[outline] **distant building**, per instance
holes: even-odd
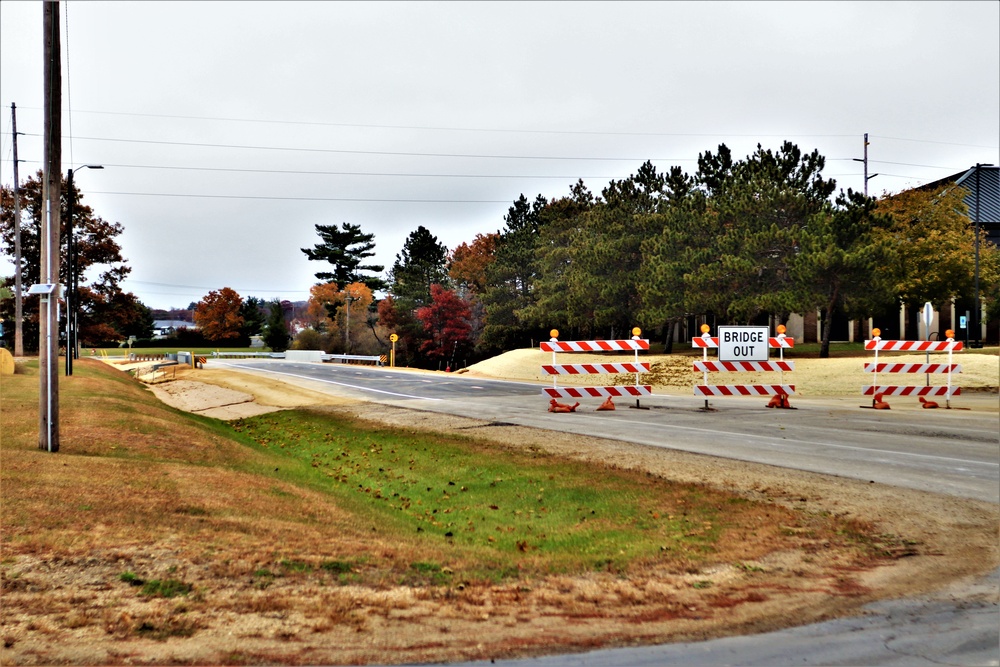
[[[969,169],[919,187],[918,190],[934,190],[949,183],[965,188],[969,192],[963,200],[968,207],[968,215],[974,226],[977,222],[986,233],[989,241],[1000,247],[1000,166],[988,165],[977,165]]]
[[[986,241],[1000,247],[1000,167],[992,165],[978,165],[913,189],[924,191],[933,191],[950,184],[963,187],[967,192],[963,200],[967,207],[970,224],[986,231]],[[904,304],[897,314],[893,313],[861,322],[848,323],[845,317],[834,317],[834,339],[855,341],[868,338],[873,327],[883,330],[883,337],[912,340],[921,339],[928,335],[920,324],[919,318],[908,312]],[[930,333],[941,339],[947,329],[956,331],[956,338],[996,342],[1000,337],[997,322],[987,323],[984,314],[980,319],[980,332],[970,331],[976,319],[972,311],[976,295],[962,295],[940,311],[935,311]],[[820,319],[817,314],[807,314],[801,321],[802,339],[807,342],[819,340]]]
[[[160,339],[168,337],[181,328],[196,329],[199,327],[193,323],[181,320],[154,320],[153,329],[153,339]]]

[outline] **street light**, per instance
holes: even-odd
[[[76,198],[73,183],[74,170],[69,168],[67,181],[68,187],[67,254],[69,269],[67,278],[68,288],[66,297],[67,321],[66,375],[70,377],[73,373],[73,359],[77,358],[78,332],[78,313],[79,309],[78,288],[77,245],[73,231],[73,216]],[[105,168],[101,165],[88,165],[79,166],[76,171],[87,168],[101,170]]]

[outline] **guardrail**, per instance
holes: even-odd
[[[284,353],[264,352],[223,352],[213,351],[211,356],[221,358],[265,358],[284,359],[286,355]]]
[[[381,357],[377,355],[340,355],[329,354],[321,356],[321,361],[325,363],[331,363],[335,362],[344,363],[367,363],[377,365],[381,365]]]
[[[367,364],[382,365],[382,357],[377,355],[356,355],[334,354],[319,354],[318,359],[324,363],[362,363]],[[287,359],[286,353],[261,352],[223,352],[213,351],[212,356],[216,358],[258,358]]]

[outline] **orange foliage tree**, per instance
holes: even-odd
[[[308,325],[320,332],[333,332],[337,326],[331,317],[331,313],[328,307],[342,301],[343,297],[336,282],[331,281],[314,285],[310,288],[310,296],[308,300],[306,313]]]
[[[235,340],[239,338],[244,320],[240,313],[242,299],[236,291],[227,287],[220,290],[210,292],[197,304],[194,315],[195,322],[206,339],[213,341]]]
[[[339,290],[336,281],[314,285],[310,290],[310,296],[307,307],[307,316],[310,327],[329,336],[323,346],[329,351],[338,350],[352,351],[379,349],[377,337],[373,335],[369,321],[369,310],[374,299],[371,289],[363,282],[349,283],[343,290]]]
[[[494,260],[497,241],[499,233],[489,233],[487,234],[477,234],[471,244],[462,243],[452,251],[448,260],[449,275],[456,285],[467,287],[476,294],[482,294],[486,287],[486,269]]]

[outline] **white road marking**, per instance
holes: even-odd
[[[214,362],[220,365],[273,374],[280,375],[329,384],[335,385],[358,390],[405,398],[430,401],[440,401],[441,399],[418,396],[386,391],[324,379],[284,372],[264,369],[258,367],[220,362]]]

